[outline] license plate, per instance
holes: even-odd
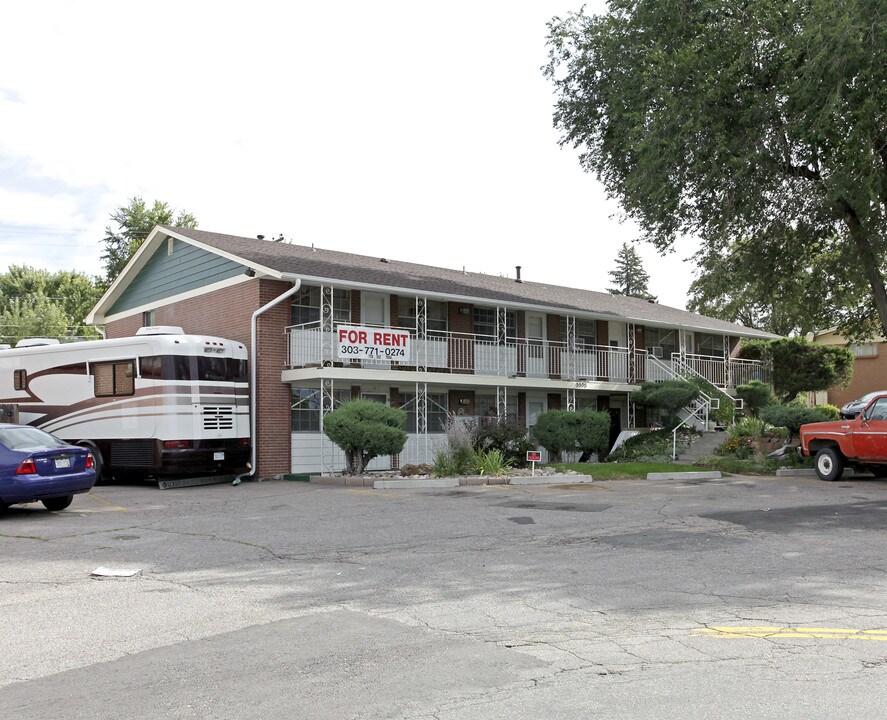
[[[214,461],[221,461],[225,459],[225,453],[223,452],[214,452],[214,453],[213,457]]]
[[[71,462],[70,458],[58,458],[54,460],[55,468],[58,469],[65,469],[71,467]]]

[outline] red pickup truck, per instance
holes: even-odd
[[[887,477],[887,394],[880,394],[872,399],[861,413],[854,419],[806,424],[800,427],[801,451],[804,456],[814,456],[815,471],[820,479],[830,481],[839,479],[845,467],[870,471],[879,477]]]

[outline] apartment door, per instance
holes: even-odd
[[[540,377],[547,377],[547,370],[545,336],[545,315],[538,313],[526,313],[526,330],[527,376]]]
[[[364,326],[381,327],[388,327],[390,323],[390,305],[388,295],[384,294],[363,292],[361,296],[361,321]],[[364,360],[362,364],[365,367],[378,369],[391,367],[390,361],[380,360]]]

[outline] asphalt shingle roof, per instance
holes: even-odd
[[[411,263],[389,258],[376,257],[184,228],[163,228],[242,259],[246,265],[255,264],[290,274],[376,286],[385,286],[413,292],[435,293],[508,303],[529,304],[656,325],[689,327],[699,330],[751,337],[777,337],[771,334],[736,324],[632,297],[534,282],[478,273]]]

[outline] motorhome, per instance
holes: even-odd
[[[250,447],[247,349],[242,343],[217,337],[188,335],[179,327],[144,327],[133,337],[66,343],[55,340],[30,339],[19,343],[15,348],[0,350],[0,403],[16,407],[20,423],[33,425],[69,442],[91,448],[99,476],[120,478],[241,472],[248,467]]]

